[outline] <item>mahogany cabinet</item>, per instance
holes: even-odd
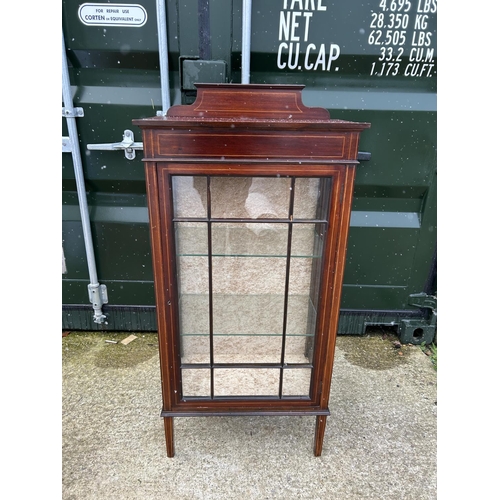
[[[166,116],[133,120],[142,129],[155,284],[164,418],[167,454],[174,456],[173,418],[177,416],[281,415],[316,416],[314,455],[321,455],[328,407],[353,188],[360,133],[371,125],[330,119],[327,109],[305,107],[301,97],[302,85],[197,84],[197,98],[193,104],[172,106]]]

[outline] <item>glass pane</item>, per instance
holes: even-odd
[[[242,223],[212,223],[213,267],[214,357],[215,363],[247,363],[280,362],[282,341],[285,279],[286,273],[286,255],[288,236],[288,224]]]
[[[280,369],[254,368],[233,368],[231,369],[214,369],[214,396],[273,396],[277,397],[279,393],[279,381]]]
[[[307,368],[296,368],[292,369],[284,369],[283,374],[283,381],[282,392],[283,396],[309,396],[311,373],[311,369]]]
[[[286,268],[286,259],[254,258],[250,259],[232,258],[217,258],[213,257],[213,292],[214,362],[280,362],[281,354],[281,337],[283,329],[284,297],[284,288]],[[222,340],[222,337],[232,336],[233,340]],[[231,345],[231,350],[224,350]]]
[[[175,231],[177,254],[177,271],[179,298],[179,316],[181,360],[184,363],[208,363],[210,359],[209,328],[209,300],[207,223],[178,222],[174,224]]]
[[[331,178],[296,178],[295,184],[294,205],[294,219],[326,219],[328,214],[328,206]]]
[[[183,221],[175,223],[179,309],[181,362],[195,364],[210,363],[210,302],[208,269],[211,262],[213,349],[213,363],[280,363],[282,358],[283,330],[289,223],[258,222],[259,218],[289,219],[291,180],[287,178],[273,178],[210,177],[211,207],[207,207],[207,178],[203,176],[188,177],[174,176],[174,214],[179,218],[241,218],[245,221],[209,222]],[[312,363],[318,302],[321,255],[326,224],[293,222],[290,252],[286,334],[283,379],[283,396],[308,396],[312,369],[308,368],[286,369],[286,363]],[[214,368],[214,390],[216,396],[278,396],[280,370],[275,368],[245,368]],[[326,188],[331,179],[296,178],[293,220],[321,219],[327,216],[329,196]],[[210,397],[210,370],[206,368],[194,369],[182,368],[183,395]]]
[[[310,363],[312,359],[311,355],[313,346],[316,311],[312,308],[308,295],[296,295],[289,297],[287,319],[287,332],[285,348],[285,363]]]
[[[180,336],[181,363],[210,363],[209,322],[209,298],[207,294],[187,294],[180,297],[179,308],[179,322],[181,337]]]
[[[252,219],[265,218],[288,218],[289,211],[290,179],[273,177],[211,177],[212,218],[248,218]]]
[[[219,363],[279,363],[281,359],[284,301],[283,294],[277,296],[271,295],[254,295],[250,296],[238,295],[214,295],[214,362]]]
[[[286,266],[286,258],[258,257],[251,258],[229,257],[213,257],[212,261],[213,269],[213,293],[223,295],[270,295],[283,297],[284,293]]]
[[[256,335],[236,335],[214,336],[214,363],[281,363],[282,334],[276,336]]]
[[[174,212],[174,217],[179,218],[183,217],[198,218],[207,216],[207,180],[205,176],[172,176]]]
[[[282,223],[238,223],[212,223],[212,252],[214,256],[274,256],[286,257],[288,233],[288,224]]]
[[[174,224],[176,245],[177,256],[208,256],[208,225],[204,222],[199,223],[195,222],[176,222]]]
[[[299,224],[297,223],[293,225],[291,255],[293,258],[300,257],[314,257],[315,225],[313,224]]]
[[[210,397],[210,369],[181,369],[182,385],[182,397],[192,397],[196,396],[201,397]]]
[[[285,350],[285,363],[308,363],[312,361],[313,344],[315,331],[319,296],[319,288],[321,257],[326,224],[295,224],[293,229],[289,284],[289,295],[287,311],[287,334]]]

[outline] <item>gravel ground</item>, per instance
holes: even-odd
[[[337,340],[330,404],[322,456],[313,457],[314,417],[223,417],[175,418],[175,458],[166,457],[163,423],[159,415],[161,407],[160,377],[156,335],[136,333],[137,338],[127,345],[110,343],[105,340],[121,341],[131,333],[72,333],[62,338],[62,499],[67,500],[134,499],[203,500],[248,499],[385,499],[423,500],[436,498],[437,375],[429,357],[417,346],[394,347],[395,336],[373,335],[358,337],[340,336]]]

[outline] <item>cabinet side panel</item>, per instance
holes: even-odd
[[[165,286],[164,281],[162,241],[161,235],[160,224],[159,191],[156,164],[147,162],[145,165],[145,173],[148,201],[148,209],[150,224],[150,232],[154,278],[154,284],[156,303],[156,310],[158,330],[159,350],[162,386],[163,410],[171,410],[171,389],[167,372],[168,368],[167,347],[165,340],[165,335],[167,328],[166,314],[164,305],[165,303]]]
[[[327,341],[322,355],[324,360],[321,387],[320,404],[322,408],[327,408],[329,399],[334,359],[334,354],[339,318],[340,304],[345,262],[348,235],[355,173],[355,167],[346,165],[339,187],[339,191],[332,204],[331,220],[332,224],[332,239],[334,239],[334,245],[329,253],[333,261],[328,269],[328,289],[332,291],[330,298],[327,302],[327,307],[325,311],[325,326],[329,331],[326,337]]]
[[[160,214],[160,235],[162,239],[164,296],[162,306],[164,310],[166,321],[163,339],[167,347],[168,359],[165,374],[168,378],[168,382],[170,386],[170,395],[172,403],[177,403],[181,396],[180,348],[179,341],[179,320],[178,309],[179,305],[177,279],[177,266],[175,238],[173,219],[174,218],[172,196],[172,179],[165,165],[158,165],[159,204]]]
[[[343,185],[344,169],[343,165],[337,165],[334,172],[331,173],[331,190],[328,213],[328,226],[323,251],[323,260],[321,268],[321,276],[320,293],[313,359],[314,370],[313,371],[313,379],[311,389],[311,397],[318,405],[320,403],[324,380],[324,371],[325,360],[328,338],[332,330],[332,326],[329,321],[329,315],[332,309],[333,291],[333,278],[335,270],[335,250],[338,238],[337,215],[339,208],[339,201],[341,194],[340,186]]]

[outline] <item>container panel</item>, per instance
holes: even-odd
[[[360,163],[357,170],[342,302],[341,333],[362,333],[365,323],[399,321],[403,309],[409,317],[422,311],[408,305],[408,296],[435,284],[436,219],[437,121],[436,107],[437,71],[437,1],[421,0],[331,2],[326,0],[252,0],[250,83],[304,84],[303,104],[327,108],[332,118],[371,122],[372,127],[361,135],[360,150],[371,153],[371,159]],[[85,111],[77,123],[99,278],[107,286],[109,325],[105,327],[83,321],[81,308],[90,308],[87,289],[88,273],[71,154],[62,154],[63,245],[68,273],[63,274],[63,306],[73,308],[64,323],[70,328],[128,328],[127,321],[146,330],[155,329],[153,288],[142,151],[137,150],[135,159],[127,161],[123,151],[88,151],[87,144],[120,143],[126,129],[132,130],[136,142],[142,142],[141,131],[131,124],[132,119],[153,116],[161,109],[161,99],[156,4],[154,0],[137,1],[147,14],[147,21],[141,26],[86,25],[79,14],[81,1],[63,0],[62,24],[65,37],[74,104]],[[166,2],[169,76],[171,105],[192,101],[195,91],[183,89],[182,59],[223,61],[230,82],[241,82],[242,1],[227,0],[177,0]],[[110,9],[110,3],[99,2],[95,8]],[[63,118],[62,136],[69,135]],[[207,15],[198,15],[203,6]]]

